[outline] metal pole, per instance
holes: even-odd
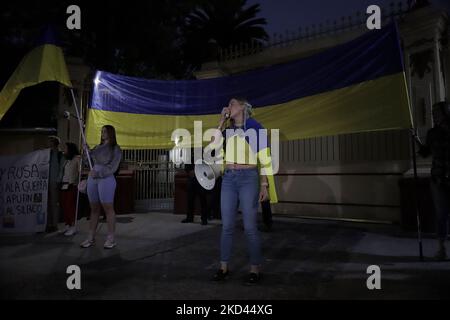
[[[83,147],[86,153],[90,169],[92,170],[93,167],[91,161],[89,154],[89,150],[87,148],[87,144],[84,132],[84,127],[81,120],[79,111],[77,105],[74,93],[73,88],[70,88],[73,100],[74,105],[77,115],[78,121],[83,142]]]
[[[76,209],[75,215],[75,219],[74,226],[76,230],[76,228],[78,217],[79,203],[80,193],[77,189]],[[81,171],[83,167],[82,165],[83,161],[83,157],[81,157],[80,161],[79,170],[79,174],[78,185],[80,184],[81,180]]]
[[[90,169],[92,170],[92,165],[89,153],[89,149],[88,151],[87,146],[86,139],[84,133],[84,126],[81,119],[74,93],[73,88],[70,88],[71,93],[73,100],[74,105],[76,112],[81,134],[82,140],[83,149],[86,154],[88,161]],[[78,216],[79,200],[80,196],[80,192],[77,192],[76,209],[76,213],[75,218],[74,227],[76,227]],[[81,159],[79,169],[79,178],[78,183],[80,183],[81,179],[81,172],[83,160],[82,156]]]
[[[413,161],[414,180],[413,185],[413,193],[414,203],[416,211],[417,221],[417,232],[418,236],[419,252],[420,261],[424,261],[423,253],[422,236],[421,231],[420,212],[418,202],[418,187],[417,189],[418,181],[417,169],[416,156],[416,151],[414,133],[412,133],[411,136],[412,145]]]

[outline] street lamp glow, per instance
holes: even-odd
[[[97,87],[100,82],[100,72],[98,72],[94,80],[94,83],[96,87]]]

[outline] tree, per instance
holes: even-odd
[[[252,42],[262,43],[268,40],[268,36],[263,27],[266,23],[266,19],[256,17],[260,10],[260,4],[255,4],[245,9],[247,0],[227,0],[227,1],[215,0],[211,1],[204,1],[189,14],[186,19],[183,32],[185,40],[184,48],[186,61],[190,62],[194,68],[199,67],[203,62],[216,59],[217,50],[220,48],[227,48],[234,45],[244,44],[248,44]]]
[[[252,41],[265,42],[268,37],[263,27],[266,23],[265,19],[256,17],[261,8],[257,4],[246,7],[246,0],[182,0],[135,1],[115,0],[62,0],[58,1],[38,0],[30,0],[24,5],[11,1],[2,4],[0,36],[0,45],[2,49],[2,58],[9,62],[0,66],[0,86],[4,83],[24,54],[34,46],[34,42],[41,29],[50,23],[55,26],[61,38],[66,55],[80,57],[93,68],[126,75],[153,78],[188,78],[192,67],[197,67],[209,59],[214,58],[214,50]],[[66,29],[67,7],[73,3],[81,7],[81,30],[70,30]]]
[[[183,58],[180,46],[182,42],[180,28],[187,14],[198,4],[200,0],[183,0],[135,1],[127,2],[123,0],[66,0],[56,1],[32,0],[23,5],[12,2],[5,3],[0,14],[2,21],[2,27],[0,31],[0,44],[11,58],[10,63],[2,69],[0,82],[4,81],[4,74],[10,74],[13,70],[10,65],[16,66],[25,53],[33,47],[34,41],[42,28],[51,23],[57,30],[62,42],[66,55],[80,57],[93,68],[116,73],[152,78],[175,78],[184,76]],[[67,30],[66,25],[66,8],[73,3],[81,7],[81,30]]]
[[[140,1],[128,2],[116,0],[63,0],[57,1],[31,0],[24,4],[11,1],[2,4],[0,36],[0,47],[4,63],[0,67],[0,89],[1,89],[26,53],[33,48],[42,29],[49,24],[53,25],[61,41],[66,57],[72,56],[79,57],[94,70],[101,70],[133,76],[164,79],[182,78],[186,77],[185,67],[181,50],[180,29],[185,17],[197,4],[199,0],[178,0]],[[57,84],[45,83],[35,87],[28,88],[22,92],[17,101],[3,119],[0,126],[56,126],[56,119],[53,101],[49,97],[57,92]],[[67,7],[73,3],[81,7],[81,30],[70,30],[66,29]],[[27,119],[23,119],[19,116],[26,111]]]

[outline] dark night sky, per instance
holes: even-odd
[[[286,30],[295,32],[300,27],[304,28],[313,24],[324,23],[328,19],[333,20],[335,19],[339,21],[341,16],[354,16],[358,10],[364,14],[368,6],[374,4],[388,8],[392,0],[298,0],[248,0],[247,5],[258,3],[261,4],[261,9],[260,16],[266,18],[268,23],[266,29],[271,36],[274,33],[280,33],[284,34]],[[431,0],[433,5],[446,8],[450,13],[450,1],[446,0]],[[407,1],[403,0],[405,8]]]

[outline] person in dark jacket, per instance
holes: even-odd
[[[201,212],[201,225],[207,225],[208,217],[207,195],[207,191],[200,185],[195,175],[194,153],[192,149],[191,158],[191,163],[186,163],[184,167],[185,170],[188,175],[187,198],[187,215],[185,219],[180,222],[185,223],[190,223],[194,222],[194,218],[195,202],[198,195],[200,200]]]
[[[49,176],[48,183],[48,204],[47,223],[46,232],[50,233],[58,231],[58,227],[60,212],[59,196],[60,176],[61,168],[63,160],[63,153],[59,150],[60,140],[57,136],[48,136],[48,143],[50,150]]]
[[[272,229],[273,222],[272,215],[270,200],[268,200],[261,202],[262,218],[263,226],[262,224],[261,231],[266,232],[270,232]]]
[[[445,242],[446,242],[448,231],[448,216],[450,212],[450,106],[448,102],[441,102],[434,105],[432,109],[434,126],[427,132],[426,141],[423,145],[416,135],[416,140],[419,144],[420,148],[418,153],[423,157],[432,156],[431,179],[431,191],[437,219],[437,233],[439,244],[439,248],[435,258],[441,261],[447,258]]]

